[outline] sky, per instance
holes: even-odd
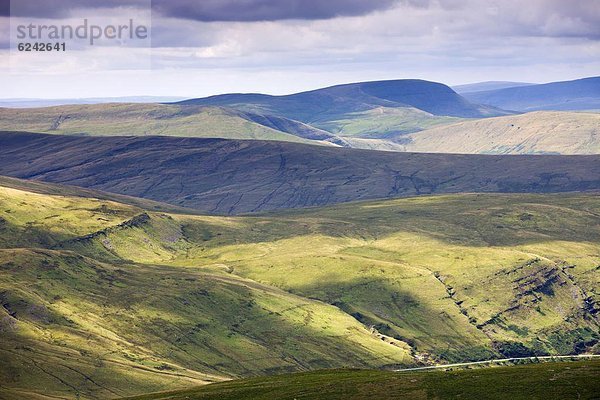
[[[417,78],[441,82],[451,85],[494,80],[542,83],[600,75],[600,0],[214,0],[11,0],[0,0],[0,98],[70,98],[140,96],[144,95],[196,97],[233,92],[254,92],[284,94],[342,83],[387,79]],[[91,46],[88,39],[67,39],[66,51],[22,52],[17,49],[19,43],[37,40],[17,38],[17,26],[80,26],[85,19],[103,29],[110,25],[147,26],[149,33],[146,38],[100,38]]]

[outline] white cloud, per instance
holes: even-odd
[[[202,22],[162,17],[153,20],[153,72],[138,74],[134,82],[129,81],[127,69],[135,68],[139,55],[129,49],[115,48],[95,49],[66,55],[60,64],[46,70],[54,75],[79,76],[85,71],[97,78],[81,83],[81,87],[95,96],[111,90],[114,95],[134,94],[203,95],[228,91],[258,91],[280,93],[350,81],[415,77],[453,83],[486,80],[550,81],[595,75],[600,69],[600,8],[595,0],[561,1],[557,0],[503,1],[459,0],[403,0],[396,7],[358,16],[341,17],[325,20],[291,20],[260,22]],[[11,92],[7,97],[47,95],[53,85],[40,85],[39,91],[18,94],[20,81],[33,78],[27,72],[41,73],[17,57],[18,73],[3,74],[0,83]],[[117,85],[119,73],[125,78]]]

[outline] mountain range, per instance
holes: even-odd
[[[591,77],[572,81],[554,82],[545,84],[531,85],[470,93],[463,93],[464,97],[471,101],[508,110],[525,112],[539,110],[600,110],[600,77]]]
[[[600,96],[597,77],[542,85],[530,85],[492,90],[472,91],[518,83],[490,82],[473,85],[461,96],[445,85],[419,80],[402,80],[371,82],[342,85],[284,96],[273,96],[261,94],[227,94],[167,104],[144,104],[124,103],[72,105],[28,109],[0,108],[0,129],[58,134],[104,136],[151,136],[155,135],[208,138],[269,140],[390,151],[535,154],[596,154],[598,146],[597,124],[593,113],[557,112],[519,116],[522,112],[502,110],[498,107],[520,110],[556,108],[550,105],[556,102],[569,109],[593,108]],[[531,102],[534,106],[495,102],[496,98],[516,98],[522,102]],[[464,138],[468,138],[468,146],[463,146]],[[479,105],[488,102],[496,107]]]

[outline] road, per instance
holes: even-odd
[[[551,360],[551,361],[563,359],[576,359],[574,358],[588,359],[600,357],[600,355],[583,354],[581,355],[550,356],[526,357],[508,358],[487,360],[461,363],[447,364],[430,366],[401,369],[394,370],[397,372],[401,372],[425,370],[440,369],[455,367],[462,367],[474,365],[491,364],[507,362],[521,361],[525,360],[534,362],[541,360]]]

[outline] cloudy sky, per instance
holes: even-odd
[[[159,95],[195,97],[228,92],[260,92],[281,94],[346,82],[385,79],[418,78],[453,84],[492,80],[544,82],[600,75],[600,0],[233,0],[152,0],[74,0],[0,0],[0,81],[2,98],[54,98]],[[102,27],[129,21],[152,27],[149,40],[102,41],[90,47],[86,42],[67,42],[67,51],[48,54],[18,52],[15,28],[19,25],[78,25],[85,19]]]

